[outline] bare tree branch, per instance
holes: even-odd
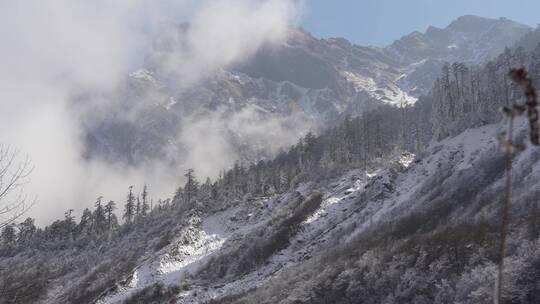
[[[24,187],[29,181],[29,176],[34,169],[28,157],[21,159],[19,156],[19,151],[7,146],[0,144],[0,229],[14,222],[22,216],[35,204],[35,200],[29,201],[24,193]]]

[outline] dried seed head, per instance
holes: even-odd
[[[521,105],[514,105],[514,113],[517,115],[521,115],[528,109],[525,106]]]
[[[508,107],[505,106],[500,108],[501,113],[507,117],[513,117],[513,111]]]
[[[530,136],[531,142],[535,145],[540,145],[540,136],[539,115],[537,107],[538,105],[537,97],[537,93],[532,80],[529,76],[527,72],[523,67],[518,69],[512,69],[509,73],[510,78],[522,87],[523,87],[525,95],[526,101],[525,105],[527,109],[527,113],[529,121],[530,129]],[[519,107],[524,107],[520,105]]]
[[[513,146],[512,144],[514,150],[519,151],[520,151],[520,152],[525,150],[526,149],[526,145],[524,144],[519,143],[519,144],[514,143]]]

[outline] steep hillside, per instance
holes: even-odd
[[[204,299],[209,294],[217,298],[210,303],[480,303],[492,303],[498,240],[499,215],[504,182],[504,157],[494,137],[501,131],[502,125],[492,125],[469,131],[431,146],[407,166],[396,164],[355,181],[345,174],[341,184],[330,185],[321,208],[311,217],[306,220],[303,237],[294,238],[289,249],[281,252],[289,258],[280,271],[268,276],[253,288],[248,285],[237,295],[215,293],[214,287],[204,285],[196,289],[197,299]],[[537,189],[539,150],[530,149],[518,155],[514,172],[516,180],[514,200],[511,211],[511,232],[505,282],[506,300],[511,303],[534,303],[538,301],[539,256],[538,237]]]
[[[203,199],[208,188],[201,188],[201,201],[188,203],[176,197],[172,203],[162,203],[148,214],[110,234],[79,233],[82,222],[71,229],[67,218],[52,225],[22,246],[2,248],[0,261],[2,301],[8,303],[172,303],[225,303],[359,303],[387,302],[392,303],[491,303],[498,242],[503,189],[505,156],[496,137],[507,127],[503,122],[466,130],[460,135],[435,142],[418,155],[401,154],[374,170],[339,170],[325,174],[321,171],[281,192],[238,198],[230,192],[216,201]],[[540,150],[531,146],[516,156],[514,164],[514,195],[512,205],[504,291],[509,302],[534,303],[538,300],[538,244],[540,236],[536,182],[540,176]],[[518,120],[516,131],[518,142],[527,141],[528,121]]]
[[[140,264],[116,290],[103,296],[97,303],[119,303],[131,297],[134,304],[150,301],[155,284],[179,285],[178,303],[351,303],[361,299],[361,303],[387,302],[392,303],[446,303],[456,301],[463,303],[491,303],[501,203],[504,181],[504,156],[495,137],[505,129],[503,123],[469,130],[458,136],[432,145],[419,156],[404,155],[387,166],[368,173],[358,170],[348,172],[334,179],[302,184],[283,195],[250,201],[211,215],[196,216],[188,227],[176,236],[171,244]],[[535,182],[540,176],[540,151],[531,147],[517,157],[514,171],[516,196],[512,206],[511,249],[507,258],[508,270],[508,298],[523,303],[533,303],[539,291],[534,278],[538,278],[539,230],[531,230],[539,221],[533,214],[537,192]],[[526,121],[519,126],[521,137],[525,137]]]

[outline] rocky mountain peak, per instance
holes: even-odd
[[[470,15],[466,15],[458,18],[450,23],[447,27],[443,29],[431,26],[423,33],[415,32],[404,36],[385,49],[393,55],[399,58],[403,64],[410,64],[426,59],[433,59],[450,62],[461,61],[472,63],[481,63],[492,58],[502,51],[504,47],[512,45],[521,37],[532,29],[528,26],[505,18],[493,19]]]
[[[466,15],[459,17],[450,23],[450,25],[445,29],[457,32],[479,32],[488,30],[494,24],[498,22],[498,20],[489,18],[481,17],[473,15]]]

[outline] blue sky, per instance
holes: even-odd
[[[470,14],[488,17],[505,17],[523,23],[535,26],[540,22],[540,0],[400,0],[305,0],[305,9],[302,23],[303,27],[318,37],[344,37],[358,44],[382,46],[386,45],[405,34],[418,30],[423,32],[429,25],[444,27],[456,18],[462,15]]]

